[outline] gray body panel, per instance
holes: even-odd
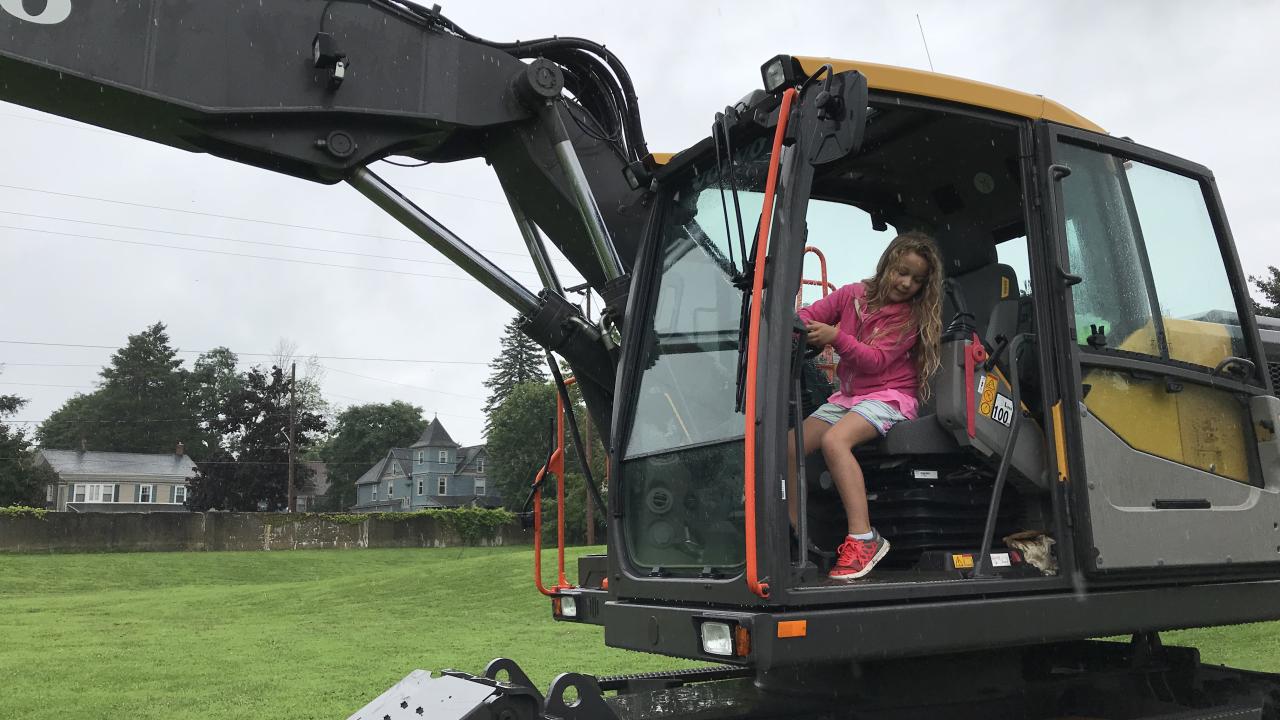
[[[1280,561],[1280,532],[1275,525],[1280,518],[1280,485],[1276,481],[1274,446],[1265,488],[1255,487],[1135,450],[1081,405],[1081,425],[1086,448],[1087,498],[1094,550],[1093,562],[1097,570],[1140,569]],[[1208,500],[1209,509],[1155,509],[1154,500]],[[1258,398],[1269,406],[1274,408],[1275,398]],[[1271,536],[1274,542],[1262,541]]]

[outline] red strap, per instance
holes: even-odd
[[[976,413],[975,382],[974,377],[977,366],[987,360],[987,353],[978,336],[975,332],[965,352],[965,384],[967,400],[966,405],[966,416],[968,437],[972,439],[976,437]]]

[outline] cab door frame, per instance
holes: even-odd
[[[1086,465],[1093,462],[1096,475],[1102,460],[1087,447],[1086,434],[1097,435],[1097,425],[1084,406],[1084,369],[1097,368],[1143,377],[1157,377],[1172,385],[1187,384],[1256,399],[1273,394],[1255,318],[1243,300],[1248,297],[1248,289],[1212,173],[1203,166],[1124,140],[1040,120],[1035,125],[1038,164],[1036,185],[1042,189],[1045,236],[1050,245],[1053,281],[1051,291],[1054,342],[1062,351],[1057,369],[1061,391],[1061,433],[1054,429],[1058,440],[1059,478],[1066,494],[1067,523],[1072,529],[1075,560],[1081,569],[1097,581],[1107,576],[1145,574],[1161,576],[1180,573],[1238,575],[1244,568],[1227,566],[1242,559],[1245,563],[1278,562],[1275,538],[1258,538],[1251,548],[1225,548],[1217,561],[1166,562],[1151,552],[1151,563],[1120,563],[1120,568],[1106,562],[1107,554],[1100,555],[1096,534],[1104,525],[1115,525],[1115,518],[1094,517],[1100,506],[1091,502],[1091,492],[1101,494],[1103,477],[1088,477]],[[1097,353],[1083,348],[1077,341],[1074,286],[1086,279],[1074,275],[1069,261],[1064,184],[1072,171],[1063,161],[1063,145],[1068,145],[1135,161],[1194,180],[1198,182],[1233,298],[1248,359],[1255,363],[1252,377],[1236,379],[1211,374],[1187,364],[1160,357]],[[1244,425],[1250,482],[1273,473],[1262,473],[1249,421]],[[1257,502],[1257,493],[1268,494],[1263,505],[1280,507],[1275,488],[1262,483],[1249,502]],[[1150,294],[1153,283],[1145,244],[1136,239]],[[1194,513],[1199,507],[1152,508],[1154,512]],[[1155,331],[1163,334],[1158,307],[1153,308]],[[1129,447],[1135,457],[1155,457]]]

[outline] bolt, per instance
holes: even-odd
[[[348,158],[356,152],[357,144],[350,134],[342,131],[333,131],[326,138],[315,140],[314,145],[319,149],[323,149],[333,156],[340,159]]]
[[[548,66],[539,66],[535,73],[535,80],[540,87],[547,88],[552,88],[556,86],[556,77],[553,71]]]

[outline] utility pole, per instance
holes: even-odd
[[[586,541],[588,545],[595,545],[595,532],[594,511],[592,497],[588,489],[584,488],[587,493],[584,499],[585,511]],[[587,466],[591,468],[592,452],[592,422],[588,413],[587,415],[584,431],[585,457]],[[585,301],[585,316],[589,322],[591,318],[591,292],[589,287],[584,291]],[[568,411],[573,412],[572,407]]]
[[[296,362],[292,362],[291,366],[290,385],[290,408],[288,442],[288,457],[287,512],[294,512],[295,508],[295,428],[296,406]]]

